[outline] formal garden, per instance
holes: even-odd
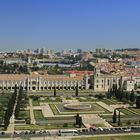
[[[121,90],[121,95],[113,92],[112,90],[105,94],[88,94],[88,92],[84,94],[76,93],[66,93],[61,94],[57,93],[56,88],[53,94],[31,94],[23,93],[19,90],[16,95],[17,95],[17,103],[15,111],[15,130],[34,129],[53,129],[68,128],[72,128],[87,127],[87,123],[90,125],[95,123],[96,126],[108,127],[110,125],[114,127],[122,126],[120,127],[129,126],[139,126],[140,122],[139,95],[136,99],[136,95],[134,95],[134,90],[129,93],[123,93]],[[16,97],[12,97],[14,94],[7,92],[0,92],[0,103],[1,101],[0,108],[1,108],[0,113],[0,119],[1,125],[0,129],[3,130],[4,128],[4,118],[5,114],[8,109],[7,107],[11,99]],[[101,120],[100,123],[97,123],[96,120],[97,119]],[[77,122],[76,116],[80,118]],[[108,125],[105,124],[108,123]]]
[[[11,94],[9,92],[3,91],[5,92],[1,92],[0,95],[0,122],[1,126],[0,124],[0,130],[3,130],[4,128],[4,124],[3,124],[5,112],[8,105],[9,99],[11,98]]]
[[[73,115],[77,113],[77,112],[81,114],[105,114],[110,113],[109,111],[99,105],[95,103],[89,103],[87,104],[91,106],[91,108],[89,109],[85,109],[87,110],[83,109],[76,110],[74,109],[67,109],[65,108],[63,103],[59,103],[55,104],[51,103],[49,105],[55,115]],[[87,105],[86,103],[82,103],[82,105]]]

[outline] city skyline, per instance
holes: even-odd
[[[115,1],[109,0],[103,1],[105,0],[75,0],[58,0],[44,0],[40,1],[34,0],[27,1],[27,0],[22,1],[14,0],[12,1],[8,0],[0,1],[0,28],[1,32],[0,37],[0,49],[5,51],[10,50],[28,49],[43,48],[48,48],[56,50],[68,49],[72,49],[79,48],[85,50],[92,50],[96,48],[107,48],[111,49],[120,48],[140,48],[139,45],[140,27],[139,29],[140,18],[139,20],[140,11],[139,6],[140,2],[137,0],[121,0]]]

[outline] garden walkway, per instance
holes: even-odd
[[[31,124],[36,124],[35,118],[34,115],[34,109],[32,103],[32,99],[29,99],[29,103],[30,113]]]
[[[90,126],[91,125],[96,125],[94,126],[98,125],[102,125],[102,124],[107,127],[110,128],[112,127],[110,124],[96,114],[89,114],[87,115],[82,115],[81,114],[83,123],[88,129]]]
[[[8,132],[13,132],[15,127],[15,126],[14,122],[15,124],[15,119],[14,114],[13,114],[10,119],[10,123],[7,129]]]
[[[15,102],[13,110],[12,115],[10,119],[10,123],[8,127],[7,126],[7,131],[12,132],[14,132],[15,126],[15,111],[17,103],[17,99],[18,97],[19,95],[17,93],[18,96],[16,96]]]
[[[54,117],[54,115],[48,103],[40,103],[42,111],[44,117]]]
[[[99,101],[101,102],[96,102],[96,103],[107,110],[113,114],[114,110],[114,109],[118,108],[117,104],[116,106],[108,105],[103,102]],[[125,115],[121,112],[120,114],[123,115]],[[118,115],[118,110],[116,111],[117,113]]]
[[[61,96],[62,102],[65,103],[78,103],[80,101],[75,98],[71,96],[69,97],[72,99],[67,99],[63,96]]]

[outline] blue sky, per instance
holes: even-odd
[[[136,47],[140,48],[140,0],[0,0],[0,50],[17,50],[30,48],[33,49],[44,47],[59,50],[68,48],[73,49],[80,48],[86,50],[91,50],[98,47],[113,48],[125,48]]]

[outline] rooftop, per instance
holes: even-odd
[[[95,65],[101,68],[101,72],[102,71],[109,74],[119,74],[123,76],[140,76],[140,69],[134,68],[130,68],[124,67],[126,66],[121,63],[98,63]]]

